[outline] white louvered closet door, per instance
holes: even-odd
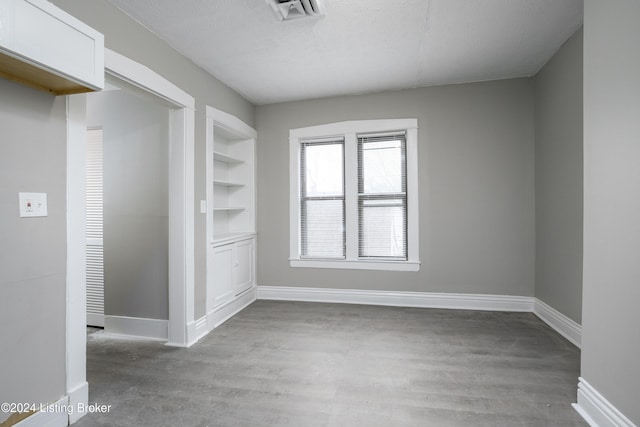
[[[103,129],[87,129],[87,158],[86,181],[86,229],[87,245],[86,249],[87,279],[86,300],[87,325],[104,327],[104,274],[103,241]]]

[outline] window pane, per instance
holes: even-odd
[[[344,215],[344,200],[339,199],[337,200],[306,200],[302,202],[302,256],[318,258],[344,258],[345,254]]]
[[[328,144],[303,144],[304,154],[303,175],[304,195],[308,197],[327,196],[342,196],[344,187],[343,180],[343,143]]]
[[[403,145],[401,140],[390,140],[388,141],[367,142],[361,143],[361,159],[362,175],[361,192],[369,194],[399,193],[403,191]]]
[[[360,257],[367,257],[406,258],[406,240],[405,206],[403,200],[393,199],[395,200],[362,200],[360,208]]]

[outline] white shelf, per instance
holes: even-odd
[[[243,207],[216,207],[212,210],[215,212],[218,211],[222,212],[223,211],[241,211],[246,209]]]
[[[214,151],[214,160],[229,164],[239,164],[244,163],[244,160],[239,159],[217,151]]]
[[[228,187],[243,187],[246,185],[245,184],[237,182],[226,181],[222,180],[214,180],[214,184],[216,185]]]
[[[214,234],[212,244],[216,245],[233,242],[247,238],[255,237],[255,232],[235,232],[233,233],[226,233],[215,235]]]

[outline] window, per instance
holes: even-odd
[[[412,119],[343,122],[290,130],[291,198],[291,251],[290,262],[293,267],[341,268],[419,271],[418,241],[417,120]]]
[[[301,189],[300,198],[301,250],[299,255],[303,258],[314,258],[345,259],[345,230],[344,226],[345,216],[344,175],[344,139],[325,142],[305,141],[301,143],[300,152],[300,163],[301,167],[300,178]]]

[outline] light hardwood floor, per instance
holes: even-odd
[[[168,348],[161,343],[107,337],[101,331],[88,335],[88,378],[90,385],[90,402],[113,405],[109,414],[88,414],[76,426],[402,426],[545,426],[587,426],[569,405],[576,399],[580,351],[530,313],[510,313],[291,302],[257,301],[189,349]]]

